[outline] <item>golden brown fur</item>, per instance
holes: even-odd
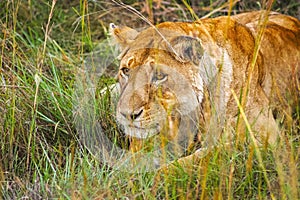
[[[291,109],[299,103],[300,51],[300,23],[297,19],[276,13],[268,13],[264,11],[240,14],[230,17],[226,16],[192,22],[166,22],[139,32],[127,27],[119,27],[112,25],[111,30],[112,34],[122,50],[119,75],[118,77],[121,89],[117,112],[117,119],[124,128],[126,134],[137,138],[146,139],[158,134],[164,136],[168,142],[173,142],[180,145],[172,145],[171,150],[178,149],[182,153],[192,142],[197,134],[204,146],[214,145],[222,133],[229,133],[238,134],[242,137],[233,136],[243,140],[246,129],[241,118],[237,124],[237,116],[239,116],[239,110],[233,94],[241,98],[241,104],[256,136],[260,143],[274,143],[280,131],[272,113],[284,113],[291,114]]]

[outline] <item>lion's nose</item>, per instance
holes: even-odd
[[[129,114],[127,114],[123,112],[120,113],[126,118],[133,121],[137,119],[142,115],[143,111],[143,109],[138,110],[134,111]]]

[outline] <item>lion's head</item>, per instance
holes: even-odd
[[[197,129],[198,123],[200,103],[202,98],[201,79],[196,80],[193,60],[199,63],[203,53],[200,42],[191,37],[181,36],[177,36],[173,33],[162,37],[153,29],[138,35],[136,41],[132,41],[131,48],[125,47],[121,61],[119,75],[118,77],[121,89],[120,97],[117,108],[117,118],[119,123],[123,125],[125,133],[133,137],[145,139],[155,135],[160,134],[171,140],[176,140],[180,143],[186,145],[187,141],[192,140]],[[172,47],[176,48],[175,52],[181,54],[176,56],[168,44],[166,36],[171,36],[168,40],[172,43]],[[190,80],[192,80],[201,82],[193,87]],[[194,44],[194,49],[189,46]],[[193,59],[194,56],[198,59]],[[178,134],[180,132],[185,134]]]
[[[127,27],[118,27],[112,24],[111,26],[112,34],[120,45],[122,52],[120,56],[121,61],[118,76],[121,91],[119,101],[117,107],[117,119],[124,129],[125,134],[136,138],[145,139],[158,134],[164,136],[169,140],[175,141],[186,147],[194,138],[199,129],[201,119],[203,119],[203,104],[205,97],[205,90],[204,85],[209,85],[214,88],[211,80],[216,78],[217,70],[221,65],[229,71],[226,73],[222,73],[220,77],[220,84],[225,87],[229,87],[232,70],[230,61],[227,52],[222,50],[213,42],[208,39],[205,42],[200,40],[192,34],[200,34],[200,28],[198,32],[189,34],[185,31],[181,31],[176,27],[172,28],[172,24],[165,23],[155,28],[151,27],[141,32],[136,31]],[[216,107],[221,108],[228,100],[228,94],[221,92],[219,93],[225,98]],[[190,23],[189,29],[201,25]],[[227,77],[228,84],[224,84]]]

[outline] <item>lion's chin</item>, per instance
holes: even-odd
[[[127,126],[125,127],[124,128],[125,134],[131,137],[134,137],[140,139],[146,139],[158,134],[159,134],[159,132],[158,128],[144,128],[131,126]]]

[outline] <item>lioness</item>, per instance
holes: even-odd
[[[111,23],[111,34],[122,50],[118,75],[118,81],[120,85],[120,94],[116,114],[117,120],[129,137],[145,140],[158,135],[163,136],[166,143],[176,143],[176,148],[170,147],[182,153],[196,140],[201,142],[202,147],[214,146],[223,133],[233,133],[234,137],[243,141],[245,132],[250,131],[255,134],[255,139],[261,144],[274,144],[280,132],[274,113],[279,117],[281,112],[290,116],[293,108],[299,105],[300,57],[300,21],[292,17],[273,12],[259,11],[235,15],[230,17],[224,16],[211,19],[203,19],[193,22],[165,22],[139,32],[126,26],[117,26]],[[245,118],[240,117],[241,112],[245,113]],[[245,126],[244,121],[248,122],[250,126]]]

